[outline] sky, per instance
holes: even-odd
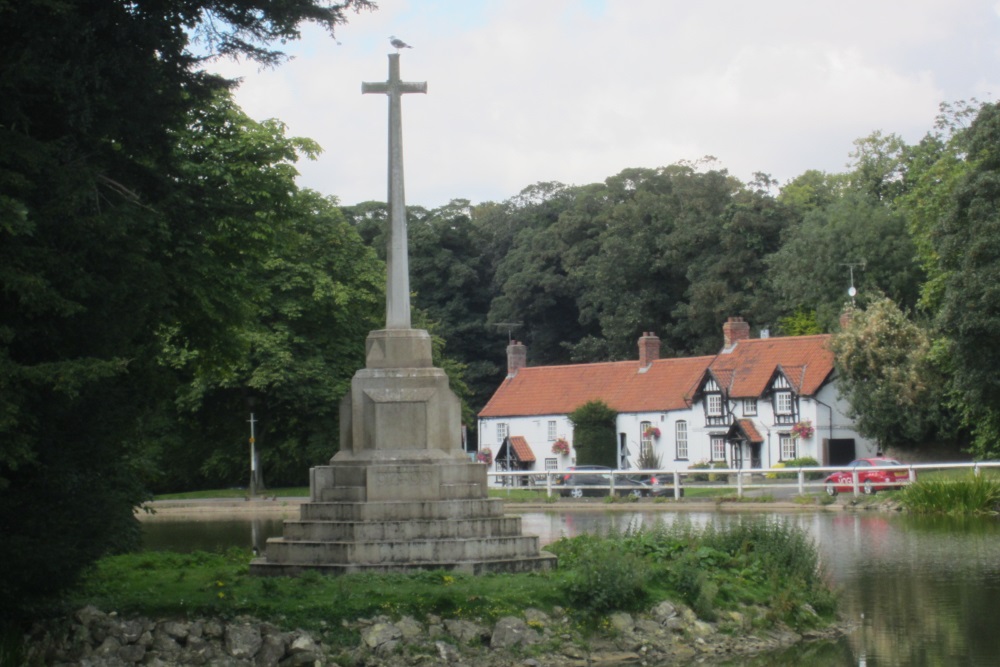
[[[1000,0],[421,0],[378,0],[379,10],[351,15],[334,37],[308,25],[301,40],[283,46],[291,61],[263,71],[255,63],[218,61],[209,69],[242,80],[235,99],[253,119],[280,118],[290,135],[315,139],[324,150],[316,162],[300,161],[298,184],[338,198],[343,205],[386,199],[387,96],[361,93],[361,82],[384,82],[388,77],[389,36],[395,35],[414,47],[401,51],[402,80],[428,83],[428,93],[402,96],[406,203],[434,209],[456,199],[500,202],[541,181],[578,185],[601,182],[629,167],[655,168],[714,156],[715,164],[747,183],[759,171],[784,184],[810,168],[832,173],[846,171],[854,141],[878,130],[915,142],[931,129],[941,103],[975,98],[986,103],[1000,101]]]

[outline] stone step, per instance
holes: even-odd
[[[504,516],[503,500],[499,499],[480,498],[474,499],[412,501],[350,502],[315,502],[305,503],[301,506],[300,515],[301,520],[359,521],[454,520],[476,518],[491,518]]]
[[[328,575],[337,575],[366,572],[375,573],[407,572],[441,570],[473,575],[492,573],[502,573],[532,572],[553,569],[557,566],[557,558],[553,555],[543,551],[538,554],[529,557],[487,559],[456,562],[436,562],[432,561],[402,564],[394,563],[356,563],[344,564],[320,563],[312,564],[290,563],[275,563],[263,558],[252,560],[249,573],[259,576],[298,576],[307,571],[316,571]]]
[[[399,541],[380,541],[364,542],[294,541],[283,538],[269,538],[266,547],[267,562],[293,564],[341,564],[354,563],[406,565],[425,562],[452,562],[498,559],[526,558],[539,555],[538,538],[534,536],[501,537],[458,539],[419,539]]]
[[[332,521],[284,521],[283,537],[289,541],[392,541],[422,539],[505,537],[521,535],[521,517],[508,516],[504,517],[477,519],[388,521],[380,522]]]

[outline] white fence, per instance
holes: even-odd
[[[655,489],[660,491],[654,495],[664,495],[678,501],[686,489],[727,489],[742,497],[749,490],[781,492],[785,495],[800,495],[810,492],[828,492],[826,479],[831,473],[842,472],[850,473],[851,481],[838,484],[840,488],[847,487],[855,497],[867,492],[862,477],[866,472],[887,470],[898,471],[902,468],[907,471],[907,477],[900,481],[875,483],[879,488],[904,486],[916,480],[921,470],[967,469],[977,476],[986,468],[1000,468],[1000,461],[958,463],[906,464],[899,466],[873,466],[861,468],[821,467],[717,469],[697,469],[684,471],[631,469],[602,472],[563,470],[539,471],[489,471],[487,475],[492,479],[491,488],[509,489],[524,488],[545,489],[548,498],[555,494],[570,495],[573,489],[605,491],[607,495],[643,495]],[[609,484],[583,486],[562,483],[565,477],[573,475],[609,475]],[[656,476],[672,482],[654,487],[630,482],[630,478]],[[807,479],[817,475],[820,479]],[[713,481],[698,481],[706,478]],[[662,493],[672,489],[672,493]]]

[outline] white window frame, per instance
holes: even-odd
[[[788,415],[792,414],[792,393],[789,391],[780,391],[775,393],[775,413],[781,415]]]
[[[647,421],[643,421],[639,423],[640,433],[640,456],[642,456],[643,452],[652,452],[653,445],[652,436],[647,436],[646,431],[652,427],[652,422]]]
[[[779,433],[779,439],[780,461],[786,461],[798,458],[797,445],[796,439],[789,433]]]
[[[688,432],[687,421],[680,420],[675,423],[675,451],[677,460],[687,460],[689,457],[688,442]]]
[[[559,469],[558,463],[558,459],[554,457],[548,457],[544,459],[544,468],[546,471],[555,470]]]
[[[710,440],[711,446],[711,461],[719,461],[726,462],[725,439],[723,436],[711,436]]]
[[[723,416],[723,412],[722,395],[718,393],[708,393],[706,396],[706,414],[711,417],[719,417]]]
[[[554,442],[557,438],[557,420],[549,420],[547,426],[547,438],[549,442]]]
[[[501,445],[506,437],[508,437],[509,433],[509,425],[504,422],[497,422],[496,426],[497,444]]]
[[[757,398],[743,398],[743,412],[744,416],[756,416],[758,412]]]

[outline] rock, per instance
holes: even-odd
[[[186,639],[189,633],[190,628],[190,624],[185,622],[168,621],[161,624],[160,627],[164,633],[176,640]]]
[[[285,638],[279,633],[270,632],[263,637],[261,648],[257,653],[255,659],[255,667],[276,667],[285,656],[286,650],[286,645]]]
[[[150,648],[158,654],[169,660],[172,659],[179,654],[181,650],[181,646],[171,637],[158,628],[153,634],[153,641]]]
[[[120,647],[117,653],[117,657],[123,662],[132,664],[142,662],[146,653],[145,647],[137,644],[131,644]]]
[[[321,667],[323,663],[322,656],[320,653],[301,652],[290,656],[279,663],[279,667]]]
[[[224,631],[224,627],[218,620],[208,620],[203,627],[203,635],[208,638],[214,639],[223,637]]]
[[[663,601],[655,606],[651,611],[652,615],[656,619],[662,624],[677,615],[676,607],[670,601]]]
[[[631,615],[623,612],[615,612],[608,618],[612,629],[620,633],[625,634],[631,633],[635,626],[635,621]]]
[[[525,621],[532,627],[545,627],[551,624],[551,619],[547,614],[540,610],[532,608],[528,608],[524,612]]]
[[[89,628],[99,622],[104,622],[107,618],[106,614],[92,605],[88,605],[78,611],[73,615],[79,624]]]
[[[490,648],[496,650],[504,650],[516,646],[524,646],[539,642],[538,634],[528,626],[524,620],[516,617],[503,617],[496,623],[491,637]]]
[[[489,638],[489,633],[481,626],[472,622],[464,620],[453,620],[449,619],[444,621],[444,626],[447,632],[458,640],[461,644],[478,643],[485,643]]]
[[[603,652],[590,655],[590,664],[593,667],[611,667],[619,665],[625,665],[640,664],[642,659],[638,653],[632,652]]]
[[[715,627],[705,621],[695,620],[689,627],[690,632],[695,636],[701,638],[711,635],[715,632]]]
[[[224,642],[227,653],[236,658],[249,659],[254,657],[262,645],[263,641],[258,627],[245,623],[238,624],[226,624],[225,629]]]
[[[447,665],[452,665],[459,661],[460,655],[456,647],[445,642],[437,641],[435,644],[438,654]]]
[[[659,622],[649,619],[644,619],[640,618],[635,621],[635,632],[646,636],[655,637],[662,634],[662,627]]]
[[[409,640],[413,640],[421,637],[424,633],[423,625],[411,617],[406,616],[395,623],[396,627],[400,630],[404,639]]]
[[[133,644],[139,641],[145,631],[145,625],[141,620],[135,619],[123,621],[120,626],[120,638],[124,644]]]
[[[400,629],[392,623],[378,622],[363,630],[362,635],[362,641],[370,649],[377,651],[386,644],[392,642],[394,646],[401,639],[403,635]]]
[[[113,655],[117,655],[118,651],[121,647],[119,640],[111,636],[107,636],[104,640],[94,651],[94,655],[104,658]]]
[[[586,660],[588,654],[583,650],[576,646],[568,645],[570,646],[564,646],[560,649],[563,656],[573,659],[580,660]]]
[[[309,634],[301,633],[292,638],[288,646],[288,653],[295,654],[306,652],[311,653],[315,653],[319,652],[319,648],[314,639]]]

